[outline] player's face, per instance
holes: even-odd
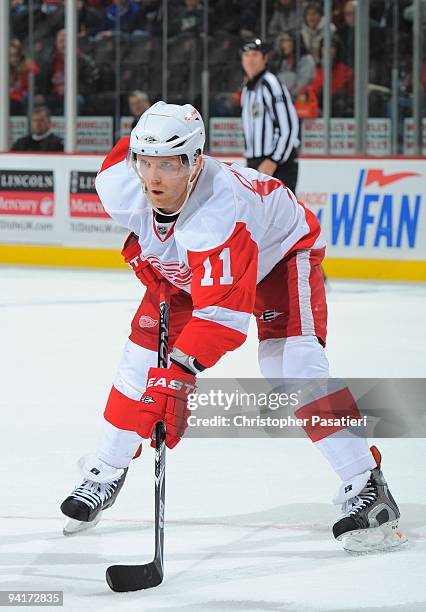
[[[150,200],[155,207],[160,209],[169,214],[179,210],[186,196],[191,170],[188,164],[184,164],[180,156],[161,157],[151,156],[137,155],[136,164],[136,170],[146,187]]]

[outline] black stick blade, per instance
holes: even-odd
[[[107,583],[112,590],[116,592],[124,592],[135,591],[152,588],[161,584],[163,580],[163,573],[161,567],[154,561],[147,564],[141,565],[113,565],[108,568],[106,572],[106,579]]]

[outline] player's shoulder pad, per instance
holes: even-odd
[[[129,146],[129,138],[121,138],[105,159],[99,172],[95,180],[95,186],[99,196],[106,210],[110,210],[123,207],[128,207],[131,200],[135,197],[140,187],[140,182],[136,174],[131,168],[130,164],[126,163]]]
[[[213,249],[225,243],[234,231],[237,219],[237,203],[235,190],[230,177],[228,167],[216,160],[205,156],[203,169],[193,192],[179,217],[175,227],[175,238],[187,251],[204,251]]]
[[[99,174],[111,167],[126,159],[128,153],[130,142],[130,137],[122,137],[117,143],[106,157],[103,162]]]

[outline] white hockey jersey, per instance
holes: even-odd
[[[194,310],[191,318],[174,345],[186,354],[194,357],[207,368],[213,365],[223,354],[240,346],[245,340],[256,294],[256,286],[284,256],[297,249],[322,248],[325,244],[317,218],[278,180],[241,166],[220,162],[210,157],[204,156],[204,165],[195,187],[171,231],[162,236],[158,234],[154,220],[154,213],[145,196],[139,179],[127,160],[129,138],[122,138],[105,160],[96,180],[96,188],[105,209],[116,222],[134,232],[139,238],[142,259],[146,260],[172,284],[191,294]]]

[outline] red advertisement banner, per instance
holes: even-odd
[[[71,217],[100,218],[109,218],[109,215],[105,211],[99,199],[99,196],[95,193],[78,193],[74,194],[70,194],[69,201],[69,212]]]
[[[0,215],[40,216],[53,216],[54,212],[54,196],[53,192],[30,191],[24,191],[10,190],[12,191],[0,190]]]
[[[72,171],[70,177],[69,213],[70,217],[76,218],[110,218],[104,209],[95,190],[94,182],[97,172],[76,171]]]

